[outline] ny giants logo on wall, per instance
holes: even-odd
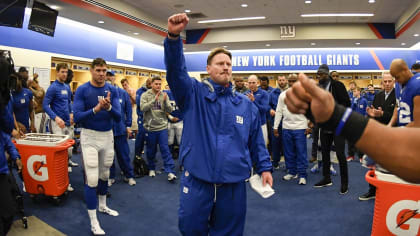
[[[294,25],[291,25],[287,26],[280,26],[280,37],[283,38],[294,38],[296,35],[296,29]]]

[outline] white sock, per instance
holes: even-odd
[[[99,206],[98,210],[103,213],[105,213],[112,216],[117,216],[120,214],[116,211],[111,209],[106,206],[106,195],[100,195],[98,196],[99,200]]]
[[[106,195],[98,195],[99,203],[99,208],[104,208],[108,207],[106,205]]]
[[[90,220],[91,226],[91,230],[94,235],[105,235],[105,233],[102,228],[101,228],[99,223],[97,219],[96,210],[97,209],[89,210],[88,208],[88,213]]]

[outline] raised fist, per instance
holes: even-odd
[[[176,14],[169,17],[168,20],[168,32],[179,35],[185,28],[187,25],[189,21],[189,20],[188,16],[184,13],[179,13],[181,14]]]

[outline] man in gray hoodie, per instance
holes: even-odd
[[[140,109],[143,113],[143,124],[146,131],[146,153],[148,161],[149,174],[150,178],[156,176],[155,169],[155,165],[154,161],[156,153],[157,145],[159,144],[161,155],[164,162],[164,168],[166,173],[168,173],[168,181],[172,181],[176,179],[176,175],[174,173],[174,163],[168,145],[168,122],[166,114],[172,112],[172,106],[170,105],[168,96],[165,92],[161,92],[161,77],[154,77],[152,80],[152,88],[142,94],[140,101]]]

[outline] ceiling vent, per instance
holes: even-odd
[[[96,6],[102,8],[106,10],[120,15],[130,19],[137,22],[148,26],[158,30],[166,33],[168,32],[167,29],[163,28],[159,26],[144,20],[136,17],[124,12],[118,10],[114,8],[108,6],[99,2],[92,0],[84,0],[82,1]]]
[[[207,16],[200,12],[201,13],[188,13],[187,16],[192,19],[207,18]]]

